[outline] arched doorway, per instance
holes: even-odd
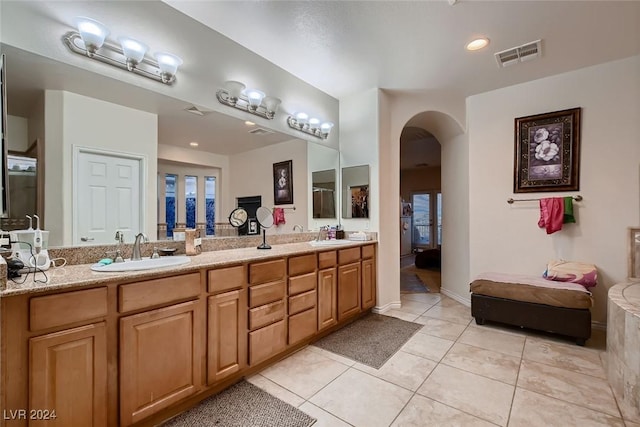
[[[440,249],[442,242],[441,226],[442,222],[441,163],[441,145],[435,136],[421,127],[404,126],[400,138],[400,196],[401,200],[400,233],[400,294],[426,293],[439,293],[441,284],[440,263]]]

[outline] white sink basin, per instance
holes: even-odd
[[[109,265],[95,264],[91,266],[91,270],[99,272],[117,272],[134,271],[147,270],[168,267],[182,265],[191,262],[190,258],[186,256],[167,256],[153,259],[148,258],[136,261],[127,260],[124,262],[108,264]]]
[[[352,241],[345,239],[338,239],[334,240],[317,240],[309,241],[308,243],[312,246],[338,246],[340,245],[352,243]]]

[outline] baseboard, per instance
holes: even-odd
[[[382,306],[376,306],[372,308],[372,312],[378,314],[382,314],[390,310],[395,309],[400,309],[401,307],[401,301],[396,301],[398,302],[394,302],[388,303]]]
[[[441,287],[440,292],[441,293],[446,296],[453,299],[462,304],[470,308],[471,304],[470,296],[466,297],[466,298]]]
[[[593,330],[597,330],[606,331],[607,329],[607,324],[604,322],[596,321],[592,321],[591,324]]]

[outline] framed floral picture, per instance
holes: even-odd
[[[579,191],[580,133],[580,119],[581,107],[519,118],[515,119],[514,193],[575,191]]]
[[[274,196],[274,205],[293,204],[292,160],[289,160],[273,164],[273,174]]]

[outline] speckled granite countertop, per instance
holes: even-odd
[[[273,258],[340,249],[374,243],[377,241],[360,241],[346,242],[339,245],[318,247],[312,246],[308,243],[295,243],[272,245],[272,250],[259,250],[254,247],[204,252],[191,258],[191,262],[183,265],[142,271],[112,272],[95,272],[90,269],[91,264],[73,265],[50,269],[45,272],[47,277],[46,282],[44,274],[38,272],[36,277],[32,274],[18,278],[16,282],[7,279],[6,287],[0,291],[0,297],[8,297],[21,294],[32,293],[63,289],[79,288],[122,281],[145,280],[169,274],[182,274],[197,271],[204,268],[212,268],[245,262],[251,262]]]

